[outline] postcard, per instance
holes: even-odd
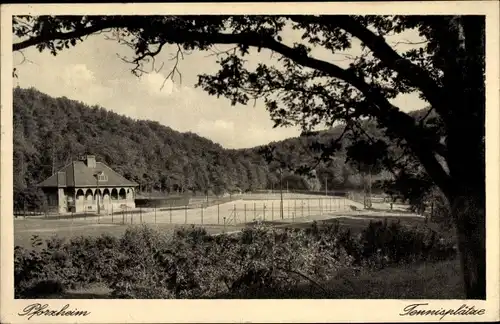
[[[499,321],[499,75],[499,11],[494,1],[409,2],[93,4],[2,4],[1,187],[1,319],[3,323],[282,322],[386,322]]]

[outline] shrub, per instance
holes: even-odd
[[[342,269],[354,270],[363,267],[383,268],[389,265],[427,260],[441,260],[453,257],[455,253],[452,242],[444,240],[428,228],[410,228],[397,223],[371,222],[360,235],[355,236],[336,223],[321,227],[316,223],[306,229],[278,229],[259,224],[236,235],[209,236],[203,228],[179,229],[172,237],[146,226],[130,226],[120,239],[105,235],[98,237],[78,237],[66,242],[56,237],[43,242],[34,236],[31,249],[15,248],[15,271],[16,297],[25,297],[45,291],[57,293],[66,289],[98,282],[103,283],[113,290],[113,298],[208,298],[225,293],[236,293],[264,288],[285,291],[305,282],[320,287],[319,282],[331,279]]]
[[[42,190],[37,188],[30,187],[28,188],[15,188],[13,193],[14,197],[14,209],[16,213],[21,213],[24,211],[31,211],[42,212],[46,210],[48,206],[46,198]]]
[[[75,237],[62,247],[62,250],[70,256],[72,261],[72,270],[70,287],[73,288],[83,285],[102,282],[108,279],[114,275],[117,259],[120,254],[120,247],[118,238],[108,235],[103,235],[96,237],[87,237],[85,236]]]
[[[26,297],[32,287],[45,281],[57,282],[63,289],[80,287],[92,283],[102,282],[113,275],[113,266],[119,251],[117,239],[108,235],[103,235],[99,237],[76,237],[68,242],[55,236],[43,242],[36,234],[31,241],[31,250],[16,246],[14,252],[15,289],[17,298]]]
[[[46,247],[42,241],[38,236],[33,236],[31,242],[32,248],[30,250],[16,246],[14,252],[14,266],[15,294],[16,298],[23,298],[37,297],[32,294],[39,292],[44,286],[47,293],[61,291],[68,282],[71,272],[71,268],[70,261],[67,255],[59,249],[61,242],[59,239],[55,238],[45,241]],[[55,248],[53,252],[50,249]]]
[[[403,226],[400,221],[388,223],[387,218],[384,221],[370,222],[368,226],[363,232],[360,238],[362,246],[359,261],[368,266],[381,268],[393,264],[408,263],[422,261],[437,261],[451,258],[456,255],[456,251],[452,242],[439,236],[437,232],[425,226],[420,227],[416,226],[413,227]]]

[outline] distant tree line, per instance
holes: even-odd
[[[14,188],[15,200],[20,204],[28,197],[34,196],[33,187],[68,163],[85,154],[94,154],[98,159],[129,179],[139,183],[141,192],[153,191],[168,194],[217,194],[267,189],[280,190],[280,168],[282,172],[281,185],[289,190],[361,190],[366,184],[367,166],[355,160],[366,159],[367,149],[361,149],[357,158],[350,147],[351,159],[346,148],[351,140],[347,137],[341,140],[341,149],[332,157],[311,166],[316,154],[311,147],[335,140],[341,136],[344,126],[340,125],[319,133],[309,134],[249,149],[225,149],[220,145],[195,134],[178,132],[155,121],[135,120],[96,106],[91,107],[83,103],[65,98],[53,98],[33,88],[25,89],[17,87],[14,91],[13,125],[14,129]],[[384,181],[390,181],[393,175],[385,168],[378,166],[371,169],[371,179],[376,189],[381,189]],[[363,129],[374,138],[383,138],[382,134],[371,121],[364,121]],[[270,161],[261,152],[266,149],[273,149],[274,155]],[[312,173],[306,174],[299,171],[303,165],[312,167]]]

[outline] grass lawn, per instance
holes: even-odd
[[[58,220],[38,218],[36,219],[16,219],[14,222],[14,244],[25,247],[30,247],[30,238],[34,235],[38,235],[41,239],[45,239],[55,236],[67,238],[75,237],[84,235],[99,236],[103,234],[107,234],[115,236],[120,236],[124,234],[129,225],[115,224],[97,224],[96,221],[82,221]],[[369,224],[370,220],[375,221],[383,221],[383,217],[372,217],[368,215],[360,215],[355,217],[341,217],[317,221],[318,226],[321,226],[338,221],[343,228],[348,227],[355,234],[359,233]],[[206,225],[203,226],[209,234],[237,231],[247,226],[252,226],[252,224],[240,224],[235,226],[228,226]],[[414,217],[408,216],[400,217],[388,215],[387,218],[389,222],[393,220],[401,220],[401,223],[409,226],[420,225],[424,225],[424,220],[419,217]],[[310,227],[312,223],[265,221],[266,224],[277,227],[300,228],[305,228]],[[167,223],[153,224],[150,223],[147,225],[162,231],[172,231],[182,227],[189,227],[192,225],[166,224]],[[427,224],[432,228],[436,224]]]
[[[116,236],[122,236],[130,225],[112,224],[98,224],[89,222],[61,220],[29,219],[24,220],[14,220],[14,245],[17,245],[28,248],[31,246],[30,240],[33,235],[37,235],[42,239],[48,239],[54,236],[69,239],[80,236],[99,236],[104,234]],[[204,226],[208,233],[211,234],[234,231],[242,228],[242,226],[238,227],[234,226],[217,226]],[[168,231],[172,232],[177,229],[184,227],[189,227],[192,225],[160,224],[147,224],[151,227],[163,231]]]

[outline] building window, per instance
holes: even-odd
[[[103,174],[100,174],[96,177],[98,177],[98,181],[107,181],[108,179],[107,175]]]

